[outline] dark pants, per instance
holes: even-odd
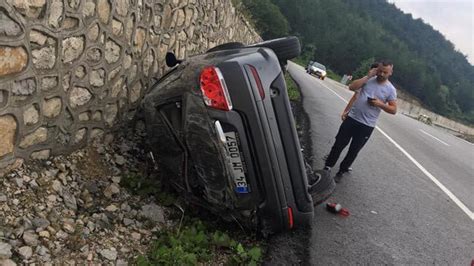
[[[348,144],[351,140],[351,143],[349,149],[343,161],[341,162],[339,171],[347,171],[354,161],[357,155],[362,148],[368,140],[374,128],[361,123],[349,117],[347,117],[342,123],[336,136],[336,140],[326,160],[325,166],[333,167],[336,163],[340,155],[343,150]]]

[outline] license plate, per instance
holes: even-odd
[[[235,189],[237,193],[250,193],[249,188],[246,180],[245,171],[245,167],[243,159],[239,149],[239,142],[235,132],[230,131],[224,133],[226,138],[226,150],[228,154],[230,167],[233,177],[236,188]]]

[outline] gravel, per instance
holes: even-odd
[[[145,253],[163,228],[173,222],[167,218],[169,211],[166,207],[160,206],[152,195],[144,196],[134,195],[130,189],[121,185],[123,178],[131,173],[139,173],[148,167],[147,157],[142,145],[144,134],[133,129],[117,130],[123,135],[113,136],[108,134],[107,139],[112,141],[105,142],[100,140],[67,156],[50,157],[48,161],[30,161],[0,178],[0,265],[35,265],[90,264],[96,265],[103,264],[125,265],[134,264],[137,256]]]

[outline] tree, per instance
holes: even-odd
[[[286,19],[282,14],[277,6],[276,6],[269,0],[243,0],[242,2],[244,7],[251,13],[257,28],[257,29],[264,40],[271,39],[288,35],[289,28],[288,23]]]

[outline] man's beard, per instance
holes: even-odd
[[[387,80],[388,79],[382,76],[377,75],[376,78],[377,81],[379,82],[383,82]]]

